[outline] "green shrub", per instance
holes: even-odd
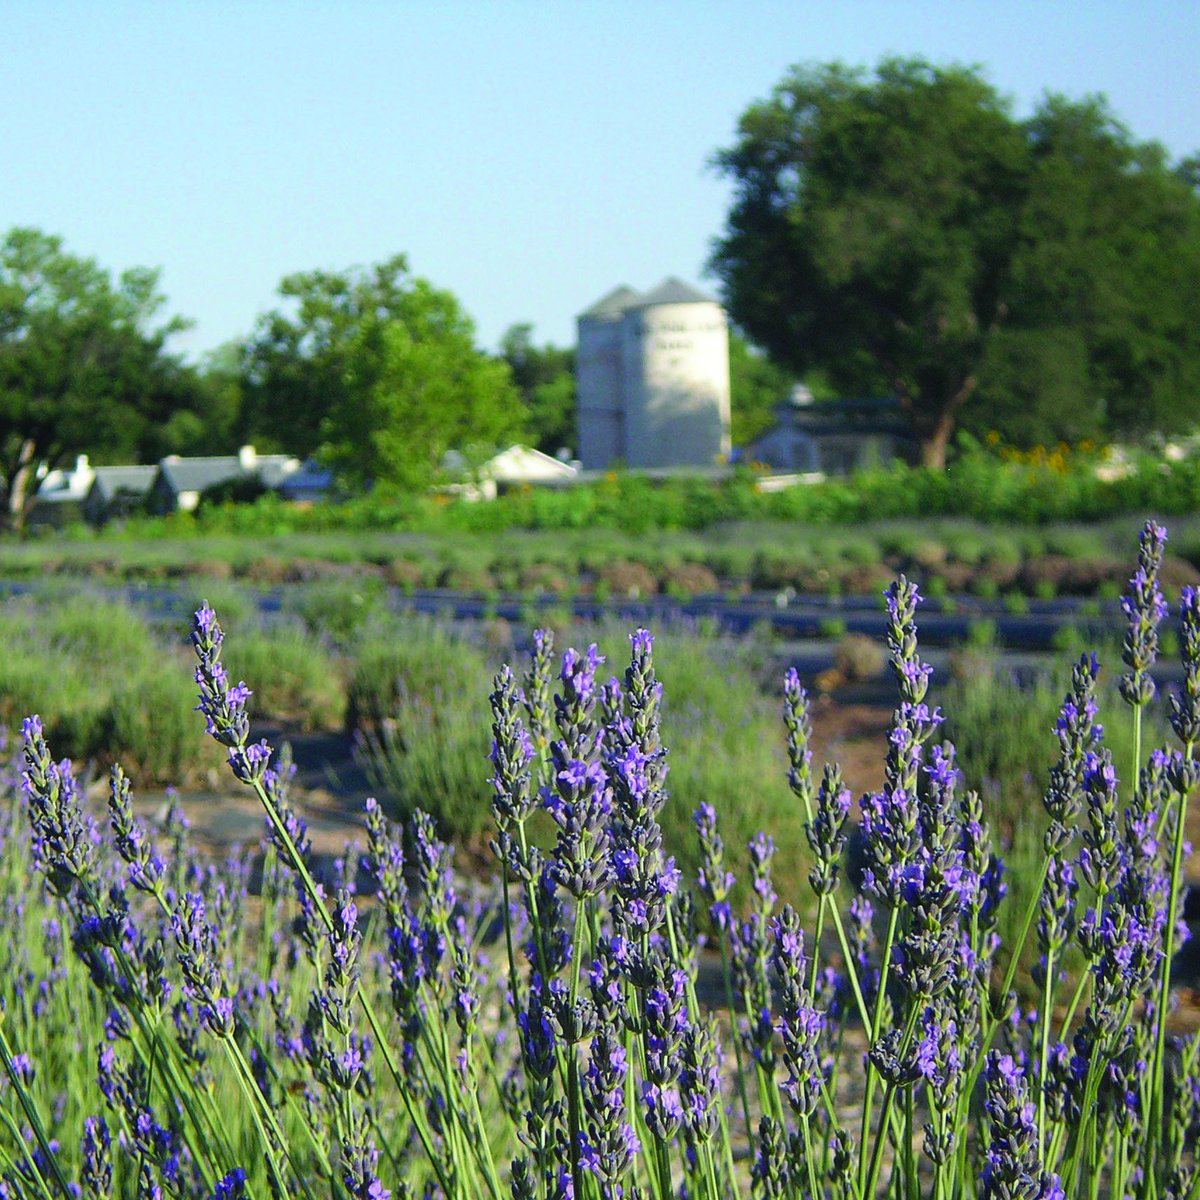
[[[346,720],[351,729],[373,728],[392,717],[396,704],[405,696],[440,697],[451,701],[455,696],[476,693],[490,678],[489,662],[476,648],[434,622],[409,617],[377,627],[357,647],[349,684]]]
[[[307,730],[338,727],[344,720],[346,708],[346,688],[343,668],[329,653],[319,639],[295,626],[282,625],[268,629],[242,633],[231,646],[226,656],[226,668],[232,678],[253,681],[253,697],[249,706],[255,717],[280,722]]]
[[[289,588],[285,594],[284,610],[297,616],[311,635],[328,637],[343,647],[348,646],[371,621],[377,620],[384,610],[383,581],[375,576],[355,576],[347,578],[325,580]]]

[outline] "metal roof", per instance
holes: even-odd
[[[127,466],[102,466],[94,469],[95,477],[92,486],[100,496],[107,500],[121,492],[129,494],[142,495],[150,490],[157,467],[153,465],[129,465]]]
[[[669,304],[694,303],[718,303],[715,299],[674,276],[669,276],[635,302],[627,307],[641,308]]]
[[[288,467],[292,460],[287,455],[259,455],[248,463],[244,463],[236,454],[231,456],[183,458],[168,457],[161,461],[158,468],[164,481],[173,492],[200,491],[232,479],[244,477],[258,477],[269,487],[290,473]]]
[[[640,298],[639,293],[627,285],[620,285],[605,295],[579,314],[580,319],[618,316],[627,309],[637,304]]]

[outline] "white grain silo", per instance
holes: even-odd
[[[625,458],[625,391],[622,363],[622,323],[629,306],[639,300],[638,293],[628,286],[621,286],[610,292],[579,315],[576,376],[577,393],[578,455],[584,470],[604,470],[615,460]]]
[[[622,355],[625,390],[624,459],[630,467],[712,466],[728,459],[730,451],[730,395],[727,322],[719,303],[672,276],[628,306],[622,324]]]

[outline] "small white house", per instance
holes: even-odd
[[[59,526],[81,517],[85,498],[95,479],[95,471],[90,465],[88,455],[79,455],[73,468],[44,471],[40,476],[36,496],[29,512],[27,520],[30,525],[48,525]]]
[[[523,444],[515,444],[491,457],[471,473],[475,477],[448,485],[443,490],[472,499],[494,499],[500,490],[524,484],[537,485],[559,485],[571,482],[578,475],[578,467]],[[467,462],[461,453],[451,450],[444,456],[442,465],[445,472],[452,476],[464,476],[468,474]]]

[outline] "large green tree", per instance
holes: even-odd
[[[473,325],[453,295],[410,273],[404,256],[398,255],[370,268],[300,273],[284,278],[279,291],[288,304],[264,316],[244,351],[244,399],[247,422],[258,442],[301,455],[316,453],[350,480],[417,489],[430,481],[447,449],[500,441],[525,425],[525,410],[506,363],[489,357],[475,347]]]
[[[32,498],[35,469],[62,465],[73,455],[86,452],[95,462],[143,460],[157,449],[158,432],[176,414],[203,405],[195,373],[166,351],[168,338],[185,326],[179,319],[165,319],[155,270],[132,268],[115,278],[91,259],[67,252],[61,239],[33,228],[11,228],[0,243],[0,481],[8,523],[19,525]]]
[[[942,466],[951,434],[960,419],[1055,434],[1170,428],[1190,419],[1200,368],[1192,288],[1200,242],[1200,202],[1183,169],[1173,171],[1158,148],[1136,144],[1100,101],[1048,98],[1029,121],[1016,121],[1007,102],[974,70],[890,58],[870,74],[838,65],[794,69],[766,100],[752,105],[741,118],[736,143],[718,154],[715,163],[735,184],[732,208],[712,260],[733,319],[776,360],[799,372],[820,368],[835,386],[858,393],[889,391],[908,409],[924,463]]]
[[[795,374],[775,362],[734,329],[729,332],[729,359],[731,415],[731,437],[734,445],[743,446],[753,441],[775,424],[777,407],[787,399],[798,381]]]
[[[563,449],[574,449],[577,442],[575,367],[575,353],[572,349],[558,347],[548,343],[540,346],[533,341],[533,324],[521,323],[511,326],[505,333],[500,343],[501,356],[508,365],[528,411],[528,424],[535,446],[545,453],[555,455]]]

